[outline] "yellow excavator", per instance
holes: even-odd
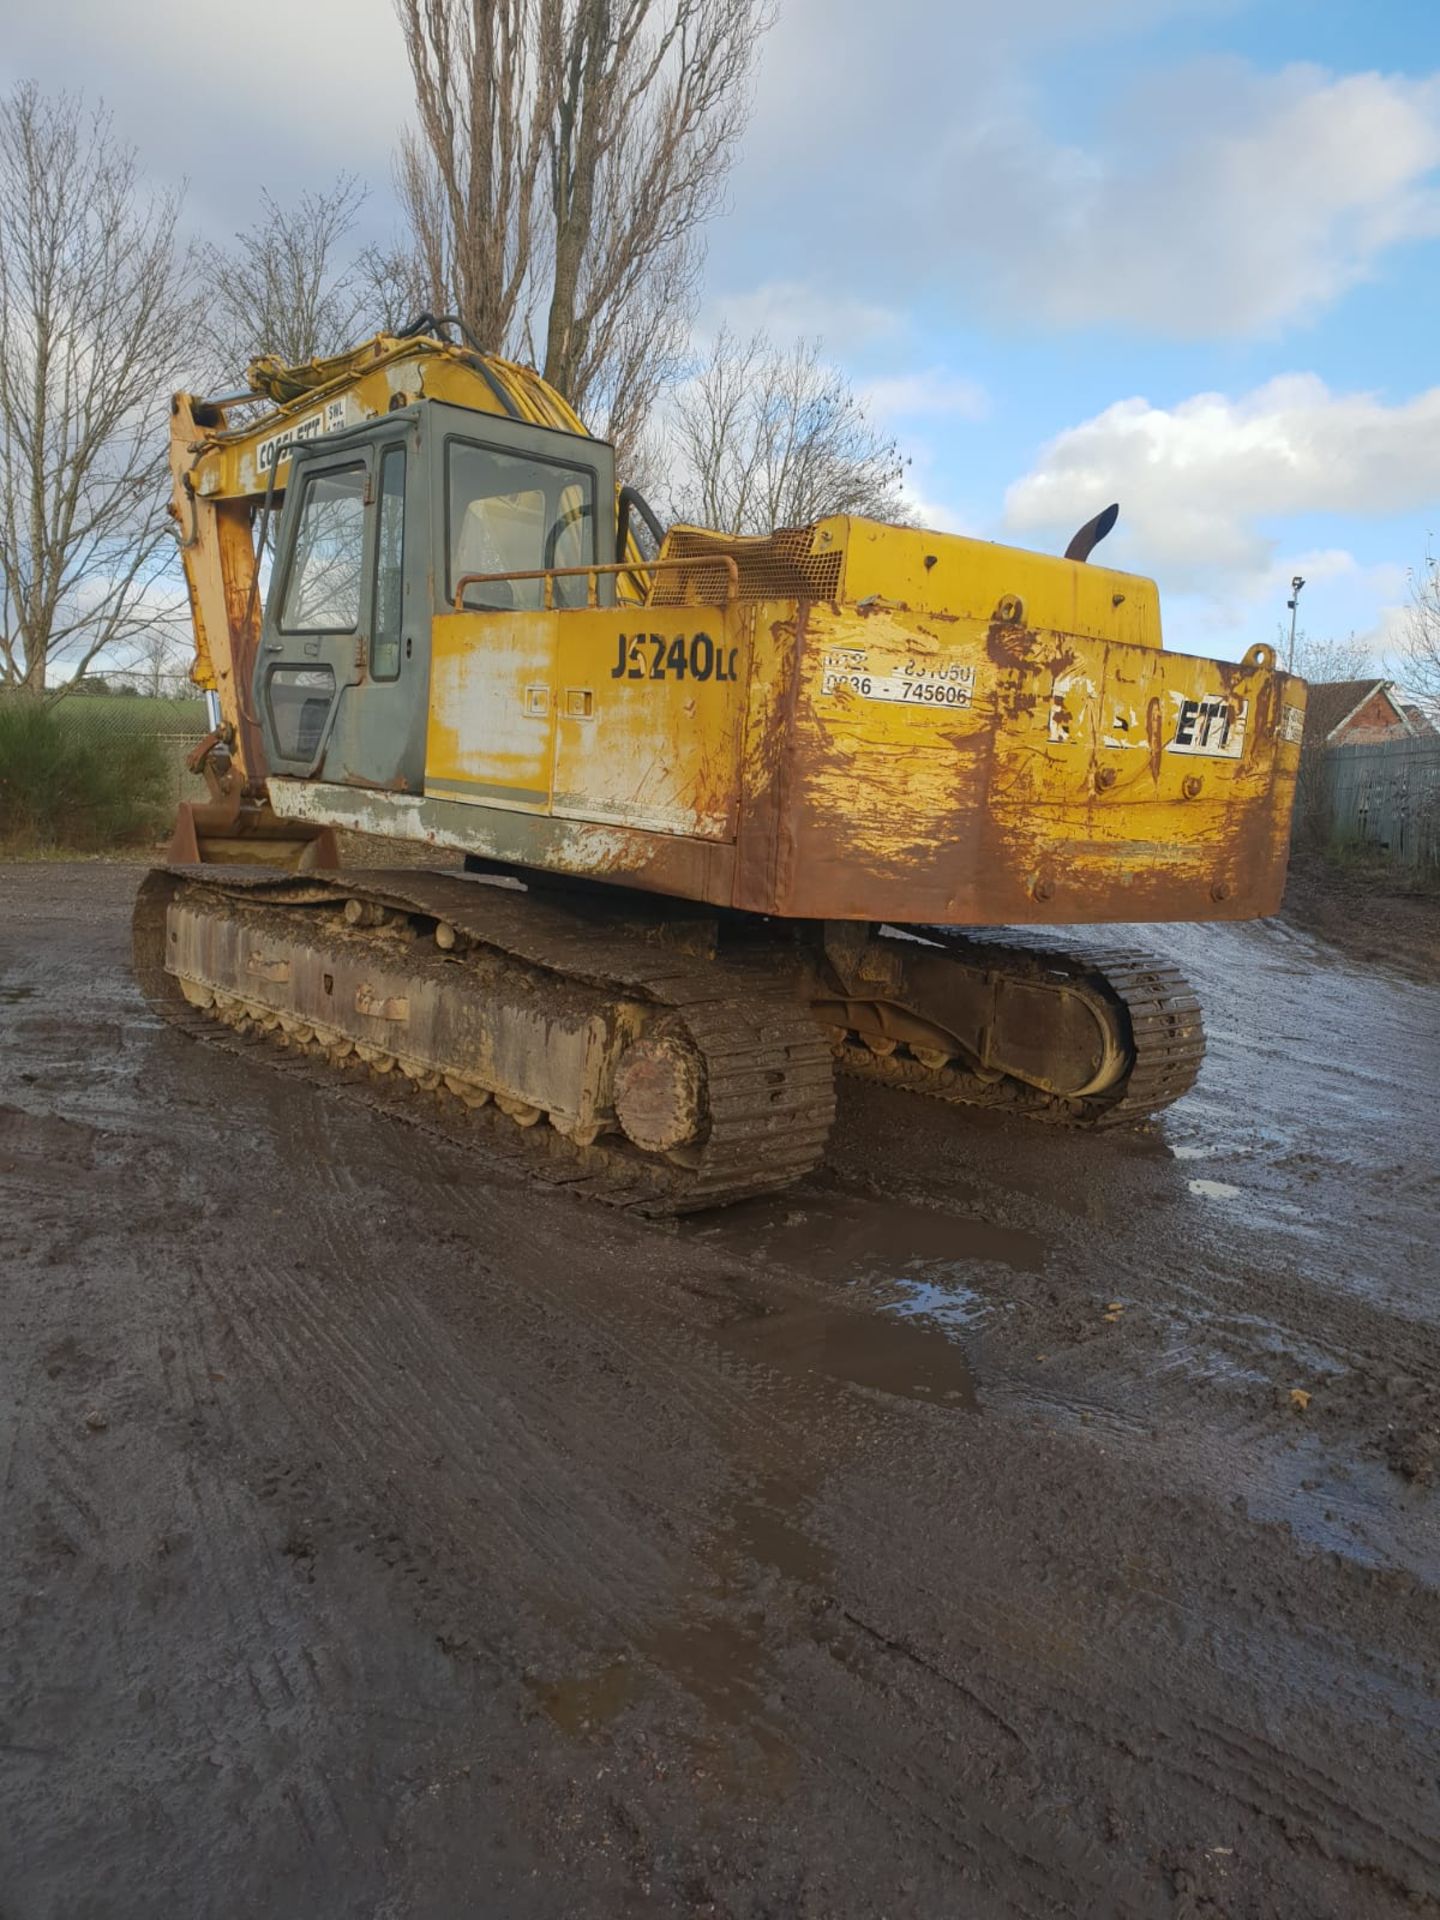
[[[276,1061],[443,1131],[487,1138],[549,1179],[644,1212],[680,1212],[783,1189],[819,1162],[833,1117],[836,1070],[914,1092],[1088,1128],[1142,1121],[1188,1090],[1204,1051],[1200,1008],[1179,973],[1140,951],[1067,950],[1052,930],[1082,923],[1230,919],[1274,912],[1283,887],[1305,694],[1262,644],[1233,664],[1164,651],[1154,583],[1090,562],[1116,510],[1097,515],[1060,558],[841,514],[755,538],[661,524],[563,399],[533,371],[476,351],[427,315],[413,329],[298,368],[257,360],[240,395],[172,401],[173,500],[195,629],[194,678],[211,697],[213,728],[193,760],[210,797],[182,806],[167,860],[143,881],[135,916],[136,972],[158,1008],[223,1045],[276,1049]],[[412,865],[341,867],[341,833],[411,843]]]

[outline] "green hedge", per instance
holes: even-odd
[[[162,832],[170,807],[172,781],[162,745],[154,736],[117,730],[65,701],[52,706],[30,698],[0,698],[0,842],[29,850],[60,846],[79,851],[96,851],[122,844],[152,841]]]

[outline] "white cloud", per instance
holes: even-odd
[[[1219,17],[1235,12],[1246,0],[1092,0],[1083,7],[1061,0],[886,0],[783,0],[758,73],[756,112],[748,146],[767,168],[777,154],[798,170],[807,160],[827,178],[835,161],[851,160],[859,172],[891,155],[935,145],[936,135],[959,115],[973,116],[1015,65],[1042,51],[1053,56],[1079,41],[1087,46],[1188,16]],[[811,220],[825,216],[825,204],[807,198],[802,209]]]
[[[70,90],[107,101],[124,136],[139,145],[147,171],[156,176],[189,180],[191,224],[218,223],[217,239],[254,218],[260,185],[287,199],[301,185],[323,183],[342,170],[359,171],[383,195],[395,140],[413,110],[410,76],[391,0],[249,0],[241,7],[180,5],[174,0],[47,0],[43,7],[8,9],[0,57],[0,83],[32,77],[47,91]]]
[[[862,382],[857,391],[871,418],[880,425],[950,416],[976,421],[987,416],[990,405],[989,396],[982,383],[939,367],[920,372],[876,377]]]
[[[1063,327],[1115,323],[1185,337],[1262,333],[1313,314],[1373,272],[1391,247],[1440,235],[1440,76],[1419,81],[1367,72],[1336,78],[1308,65],[1262,75],[1236,60],[1196,63],[1122,102],[1104,136],[1086,148],[1059,146],[1035,117],[1012,113],[973,123],[951,141],[946,169],[967,184],[946,225],[953,245],[986,264],[986,285],[1012,306]]]
[[[975,538],[980,537],[978,527],[962,511],[937,498],[931,497],[926,476],[923,472],[919,477],[909,474],[901,481],[899,490],[908,518],[913,525],[930,531],[960,535]]]
[[[1393,581],[1398,570],[1387,564],[1367,566],[1345,550],[1328,550],[1318,555],[1297,551],[1277,560],[1270,572],[1239,583],[1207,583],[1209,591],[1175,592],[1162,577],[1165,644],[1173,650],[1207,657],[1238,658],[1256,640],[1275,645],[1283,660],[1288,652],[1290,580],[1298,572],[1305,580],[1297,621],[1297,669],[1308,678],[1342,678],[1365,672],[1386,670],[1386,662],[1393,659],[1404,610],[1404,597],[1396,598]]]
[[[1006,495],[1006,520],[1013,529],[1070,530],[1113,498],[1121,503],[1124,549],[1179,588],[1247,590],[1289,565],[1268,522],[1313,512],[1382,516],[1424,509],[1440,500],[1440,386],[1393,405],[1372,394],[1335,394],[1314,374],[1282,376],[1234,400],[1219,393],[1200,394],[1167,409],[1140,398],[1124,399],[1048,442],[1031,471],[1013,484]]]
[[[896,307],[851,296],[834,296],[811,284],[792,279],[768,281],[745,292],[713,297],[705,303],[696,334],[707,341],[724,325],[743,340],[758,332],[765,332],[776,345],[786,349],[798,339],[819,339],[827,356],[831,358],[881,343],[892,343],[905,336],[909,322]]]
[[[1185,15],[1224,16],[1243,0],[1053,0],[910,0],[786,0],[760,57],[755,111],[730,188],[737,211],[710,232],[721,280],[769,287],[715,307],[738,327],[822,335],[835,354],[902,324],[897,310],[922,290],[972,310],[988,300],[1005,314],[1062,326],[1119,323],[1176,336],[1247,335],[1314,313],[1378,269],[1392,248],[1440,234],[1440,80],[1358,73],[1338,77],[1303,64],[1263,74],[1237,60],[1194,62],[1165,79],[1147,73],[1095,130],[1076,137],[1077,94],[1060,74],[1053,99],[1036,91],[1037,49],[1053,64],[1075,40],[1124,47],[1124,40]],[[366,224],[387,231],[389,155],[412,106],[409,76],[391,0],[251,0],[242,8],[180,6],[176,0],[52,0],[7,19],[0,73],[105,95],[153,171],[190,177],[192,223],[224,232],[252,217],[259,184],[284,197],[350,167],[376,187]]]
[[[1198,58],[1161,72],[1123,40],[1180,13],[1232,10],[1171,0],[1128,0],[1081,9],[1057,0],[1014,0],[1004,8],[972,1],[787,0],[760,66],[757,109],[732,186],[737,212],[715,228],[712,252],[730,278],[763,279],[777,261],[804,260],[806,275],[846,296],[858,288],[921,292],[961,313],[1056,327],[1116,325],[1165,337],[1220,338],[1268,334],[1316,315],[1357,284],[1378,275],[1394,249],[1440,236],[1440,73],[1331,72],[1304,62],[1264,71],[1239,58]],[[1063,74],[1063,49],[1074,35],[1116,47],[1107,82],[1076,89]]]

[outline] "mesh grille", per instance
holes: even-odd
[[[663,570],[651,576],[650,605],[722,604],[729,591],[728,569],[707,558],[720,553],[733,557],[739,570],[741,600],[807,600],[834,601],[838,596],[844,551],[835,550],[812,556],[813,526],[780,530],[767,537],[726,536],[689,528],[671,528],[662,550],[663,558],[694,558],[694,566]]]

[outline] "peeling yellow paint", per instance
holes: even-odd
[[[847,558],[840,599],[444,616],[436,621],[426,794],[617,826],[611,876],[652,872],[661,844],[719,842],[734,848],[734,864],[689,866],[677,890],[770,914],[965,923],[1210,917],[1272,911],[1283,879],[1297,747],[1279,735],[1278,716],[1304,694],[1263,656],[1236,666],[1164,652],[1150,584],[1114,574],[1076,583],[1077,566],[972,543],[835,520],[819,528]],[[730,677],[674,670],[703,635],[707,658],[730,664]],[[897,543],[897,576],[879,592],[888,538]],[[525,709],[537,683],[548,689],[545,714]],[[870,594],[853,600],[855,567]],[[960,566],[975,557],[979,587]],[[1022,624],[1037,605],[1047,624]],[[548,842],[547,863],[569,857]]]

